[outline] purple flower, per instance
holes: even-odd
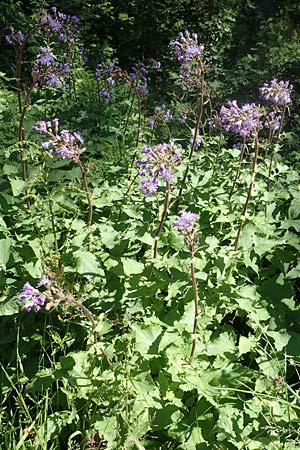
[[[158,178],[154,178],[148,179],[150,178],[144,178],[141,182],[140,188],[142,193],[146,196],[150,196],[155,194],[157,191],[159,184]]]
[[[39,311],[44,304],[45,302],[45,296],[41,294],[39,290],[31,286],[29,282],[26,282],[22,288],[23,292],[18,296],[18,300],[21,302],[27,301],[26,302],[23,307],[24,310],[28,312],[34,310],[35,312]]]
[[[153,148],[146,146],[143,147],[141,151],[146,156],[144,159],[136,161],[136,165],[139,169],[139,175],[143,176],[147,176],[150,178],[143,178],[141,185],[141,191],[146,195],[151,195],[157,191],[158,187],[158,180],[160,176],[162,178],[169,183],[175,176],[174,170],[181,162],[181,153],[178,146],[176,147],[172,142],[170,143],[158,144]]]
[[[148,89],[147,78],[148,72],[146,68],[145,68],[143,64],[139,64],[137,65],[132,67],[129,77],[130,81],[133,82],[133,85],[136,93],[139,98],[145,98],[148,94]]]
[[[179,62],[184,63],[189,63],[193,61],[198,60],[201,58],[204,49],[204,45],[198,42],[198,37],[196,33],[192,33],[192,35],[186,30],[184,33],[180,32],[178,36],[178,40],[171,41],[169,45],[174,51],[174,59]]]
[[[273,131],[277,131],[279,129],[281,122],[282,117],[278,112],[272,111],[270,113],[266,115],[264,125],[267,128],[269,128],[273,130]]]
[[[76,131],[75,132],[71,132],[67,130],[63,130],[59,133],[58,126],[59,128],[59,119],[55,118],[51,121],[40,121],[35,124],[32,128],[39,133],[43,135],[47,135],[48,140],[41,144],[42,148],[46,150],[50,153],[56,153],[60,158],[65,159],[75,159],[79,158],[81,153],[86,149],[82,147],[84,140],[80,132]]]
[[[175,228],[182,233],[189,233],[195,229],[195,222],[199,220],[199,215],[185,210],[181,210],[180,212],[179,210],[179,219],[175,220],[172,224],[174,228]]]
[[[160,105],[162,106],[156,106],[154,109],[154,115],[152,116],[148,119],[148,123],[149,127],[153,129],[158,122],[166,123],[171,121],[173,116],[171,110],[167,109],[165,104]]]
[[[20,31],[15,31],[13,27],[10,27],[10,34],[9,34],[5,36],[6,40],[7,43],[11,45],[19,45],[19,46],[25,41],[25,37],[23,33]]]
[[[63,77],[70,73],[70,65],[65,63],[61,63],[57,62],[55,57],[51,51],[50,47],[46,47],[40,47],[41,53],[37,55],[37,58],[33,65],[32,74],[34,80],[39,84],[54,87],[58,87],[61,81],[63,88],[65,85],[62,81]]]
[[[270,101],[275,104],[280,106],[284,106],[291,103],[291,93],[293,89],[293,85],[289,85],[289,81],[278,81],[277,79],[273,79],[270,83],[266,83],[259,89],[261,98],[265,100]]]
[[[229,102],[227,106],[222,105],[220,112],[219,120],[219,124],[225,131],[234,133],[238,134],[243,137],[248,137],[252,135],[258,128],[260,124],[260,118],[262,114],[259,109],[254,103],[250,104],[245,104],[240,108],[237,104],[236,100]]]
[[[155,70],[159,70],[161,67],[161,62],[159,61],[153,61],[152,66],[153,69]]]

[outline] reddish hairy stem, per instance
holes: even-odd
[[[190,152],[188,158],[188,162],[191,161],[196,145],[203,113],[204,99],[204,66],[202,62],[200,60],[201,80],[200,89],[201,93],[199,107],[196,119],[195,130],[191,147]],[[180,190],[177,198],[176,203],[178,202],[182,194],[189,170],[189,165],[188,163],[181,183],[181,185]]]

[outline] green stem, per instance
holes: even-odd
[[[88,204],[88,215],[86,224],[88,228],[91,226],[92,222],[93,209],[92,206],[92,196],[89,190],[87,181],[86,172],[79,158],[76,161],[80,169],[82,176],[82,183],[85,191]]]
[[[199,313],[199,302],[198,295],[197,282],[195,277],[194,256],[194,250],[190,248],[190,270],[192,281],[193,286],[194,306],[194,315],[193,334],[193,338],[191,351],[190,358],[190,363],[191,363],[194,356],[196,347],[197,329],[197,325]]]
[[[246,200],[242,213],[239,226],[235,240],[234,246],[234,250],[237,251],[240,237],[247,211],[251,196],[254,184],[256,172],[257,163],[259,146],[258,143],[258,136],[256,133],[255,140],[255,153],[253,158],[252,167],[252,171]]]
[[[153,250],[153,259],[157,259],[157,254],[158,240],[164,224],[167,214],[170,203],[170,182],[166,180],[166,189],[165,196],[164,207],[158,227],[155,234]],[[150,281],[152,277],[154,262],[152,262],[149,270],[148,277],[148,281]]]

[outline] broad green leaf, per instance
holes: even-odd
[[[152,345],[161,334],[162,328],[158,325],[140,325],[134,324],[132,327],[134,331],[136,344],[135,344],[136,350],[143,355],[146,356],[149,350]]]
[[[8,261],[11,253],[11,249],[12,241],[10,238],[6,238],[4,239],[0,239],[0,270],[2,266],[2,268],[5,268]]]
[[[138,274],[143,272],[144,268],[144,264],[139,262],[134,259],[126,258],[121,258],[121,261],[123,265],[123,268],[125,275],[130,276],[128,275],[134,274]]]
[[[22,179],[11,179],[10,182],[12,190],[14,196],[18,196],[22,193],[24,189],[25,183]]]

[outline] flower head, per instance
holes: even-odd
[[[293,89],[293,85],[289,85],[289,81],[278,81],[277,79],[273,79],[270,83],[266,83],[259,89],[261,98],[265,100],[270,101],[275,104],[280,106],[284,106],[291,103],[291,93]]]
[[[18,300],[21,302],[27,302],[25,303],[24,304],[23,309],[28,312],[33,310],[35,312],[39,311],[44,304],[45,302],[45,297],[39,290],[35,288],[28,282],[26,282],[23,287],[22,290],[23,292],[18,296]]]
[[[180,212],[179,210],[179,219],[175,220],[172,224],[174,228],[183,233],[189,232],[195,228],[195,222],[199,220],[199,215],[185,210],[181,210]]]
[[[45,47],[40,47],[40,52],[37,56],[37,58],[33,65],[32,74],[33,78],[37,84],[49,86],[54,87],[58,87],[61,81],[62,86],[65,87],[65,83],[62,81],[64,77],[70,73],[70,65],[65,63],[60,63],[56,61],[56,59],[49,46]]]
[[[72,159],[77,160],[80,156],[81,153],[86,149],[81,146],[85,143],[80,132],[76,131],[75,132],[71,132],[67,130],[63,130],[59,133],[59,120],[60,119],[56,118],[51,121],[39,121],[32,127],[34,131],[47,136],[48,140],[42,143],[42,148],[46,150],[50,153],[55,153],[62,159]]]
[[[189,63],[192,61],[198,60],[202,55],[204,49],[204,45],[199,43],[197,34],[193,33],[190,35],[189,31],[186,30],[184,33],[180,32],[177,40],[171,41],[169,45],[174,51],[174,59],[179,62],[184,63]]]
[[[222,106],[220,111],[219,124],[224,130],[228,132],[232,132],[238,134],[243,137],[249,137],[258,129],[260,122],[261,113],[258,107],[254,103],[250,104],[245,104],[240,108],[235,99],[234,101],[229,102],[227,106]]]
[[[152,195],[156,193],[159,185],[159,178],[162,178],[169,183],[175,176],[174,170],[181,162],[181,157],[180,146],[176,146],[171,141],[170,143],[158,144],[154,148],[146,146],[144,146],[140,152],[146,155],[144,159],[138,160],[137,159],[136,164],[139,169],[139,175],[146,177],[142,180],[141,187],[141,191],[146,195]]]
[[[6,40],[6,42],[10,45],[17,46],[15,45],[21,46],[24,41],[25,41],[25,37],[23,33],[20,31],[15,31],[13,27],[10,27],[10,32],[9,34],[5,36]]]

